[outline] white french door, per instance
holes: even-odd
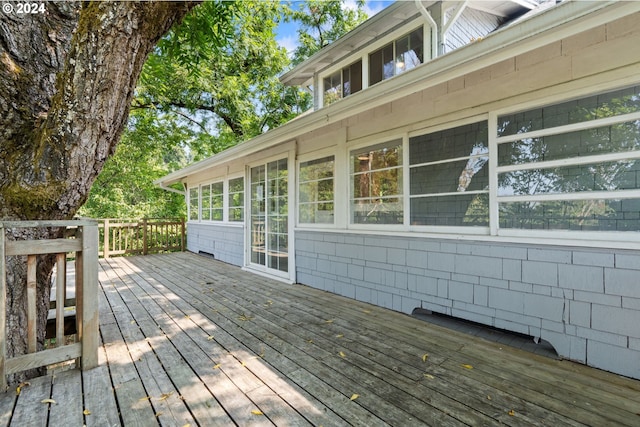
[[[249,264],[253,267],[281,276],[288,277],[289,268],[288,215],[288,162],[286,158],[251,167],[250,171],[251,210],[249,220],[250,224],[247,230],[249,243]]]

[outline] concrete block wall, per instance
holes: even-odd
[[[214,255],[215,259],[235,265],[242,266],[244,261],[244,251],[243,247],[244,237],[244,227],[219,225],[217,224],[193,223],[191,222],[187,224],[187,250],[197,253],[202,252]]]
[[[442,239],[301,231],[295,232],[297,282],[409,314],[417,307],[545,339],[553,345],[560,356],[630,377],[640,379],[640,252],[636,251],[462,241]]]

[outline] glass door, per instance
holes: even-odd
[[[285,273],[289,272],[288,241],[288,176],[287,159],[283,159],[251,168],[251,203],[250,230],[251,254],[250,259],[252,264],[262,266],[268,270]]]

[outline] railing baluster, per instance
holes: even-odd
[[[28,255],[27,260],[27,348],[29,353],[34,353],[37,349],[37,333],[36,335],[37,319],[36,295],[37,287],[37,260],[36,255]]]
[[[64,327],[65,323],[64,312],[66,300],[66,253],[57,254],[56,294],[56,347],[64,346]]]

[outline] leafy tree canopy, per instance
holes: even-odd
[[[244,0],[240,2],[206,2],[195,8],[179,27],[172,30],[158,45],[145,64],[132,105],[128,126],[124,133],[117,152],[107,163],[92,190],[89,200],[81,210],[82,215],[93,217],[172,217],[185,215],[184,197],[155,188],[153,181],[193,161],[202,159],[283,124],[311,106],[311,95],[302,89],[282,86],[277,77],[294,62],[302,60],[357,25],[365,17],[360,0],[356,11],[346,8],[343,1],[324,1],[310,0],[303,3],[286,4],[278,1]],[[291,59],[275,40],[277,25],[284,20],[293,20],[300,23],[299,38],[300,47]],[[306,11],[313,11],[313,21]]]

